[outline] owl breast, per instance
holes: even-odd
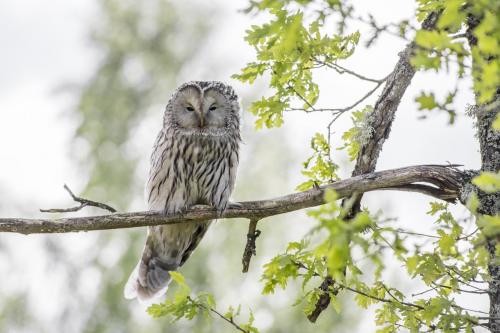
[[[162,138],[158,140],[159,149],[154,150],[161,153],[152,155],[152,167],[150,177],[146,188],[150,210],[164,210],[168,213],[176,213],[196,204],[209,204],[221,212],[225,209],[231,192],[233,188],[238,158],[238,146],[235,140],[222,139],[218,137],[198,136],[198,137],[178,135],[172,131],[167,131]]]

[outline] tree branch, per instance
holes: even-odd
[[[250,333],[250,331],[243,328],[234,321],[234,318],[230,317],[229,318],[224,315],[213,307],[210,307],[193,299],[189,296],[186,298],[191,302],[198,307],[202,309],[213,313],[225,321],[230,324],[237,330],[244,333]]]
[[[249,267],[252,256],[256,255],[256,239],[261,235],[261,231],[256,229],[258,221],[257,219],[251,219],[249,225],[247,236],[247,242],[244,251],[242,259],[242,263],[243,267],[242,272],[244,273],[248,272]]]
[[[324,192],[329,189],[335,190],[339,198],[349,197],[355,193],[361,193],[384,189],[402,189],[415,191],[415,182],[434,189],[425,193],[440,199],[449,200],[459,198],[459,192],[464,181],[465,172],[460,171],[453,165],[420,165],[388,170],[366,174],[342,180],[306,191],[267,200],[242,202],[241,206],[237,205],[226,210],[221,216],[211,207],[196,207],[179,214],[167,216],[160,212],[153,211],[70,218],[48,219],[0,218],[0,232],[10,232],[26,234],[47,233],[60,233],[128,228],[202,221],[219,218],[244,218],[252,220],[259,220],[264,218],[320,205],[324,203]]]

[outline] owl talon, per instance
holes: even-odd
[[[242,209],[243,207],[243,205],[241,203],[237,202],[228,202],[227,208],[232,209]]]
[[[161,210],[162,215],[166,217],[167,216],[172,215],[174,214],[170,212],[166,209],[162,209],[164,210]]]
[[[225,210],[222,210],[216,209],[216,219],[220,219],[223,218],[223,213],[224,215]]]
[[[200,209],[209,207],[209,206],[202,204],[196,204],[194,205],[189,207],[189,209]]]
[[[162,210],[162,214],[165,216],[171,216],[180,215],[181,217],[186,213],[188,209],[187,207],[182,207],[184,208],[179,208],[172,211],[164,210]]]

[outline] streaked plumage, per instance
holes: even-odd
[[[240,139],[239,126],[239,104],[238,97],[230,86],[216,81],[193,81],[180,86],[172,96],[166,108],[162,129],[158,135],[153,149],[149,179],[146,186],[146,196],[150,210],[163,210],[167,214],[177,213],[196,204],[209,204],[221,212],[226,209],[234,185],[238,161],[238,152]],[[165,291],[170,281],[169,271],[173,271],[182,266],[196,247],[210,225],[211,221],[199,223],[187,222],[173,225],[149,227],[147,239],[141,260],[130,277],[125,289],[125,297],[143,300],[160,295]]]

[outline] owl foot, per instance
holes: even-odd
[[[227,208],[232,209],[242,209],[243,207],[243,205],[241,203],[237,202],[228,202],[227,207]]]
[[[222,218],[224,213],[227,209],[240,209],[244,206],[240,203],[236,202],[227,202],[223,208],[216,208],[217,215],[217,219]]]
[[[216,209],[216,220],[223,218],[223,215],[225,211],[225,209],[223,210]]]
[[[196,204],[191,206],[190,205],[189,209],[200,209],[209,207],[208,205],[202,204]]]
[[[171,216],[180,215],[181,217],[187,212],[190,207],[179,207],[172,210],[166,210],[168,209],[163,210],[163,214],[166,216]]]

